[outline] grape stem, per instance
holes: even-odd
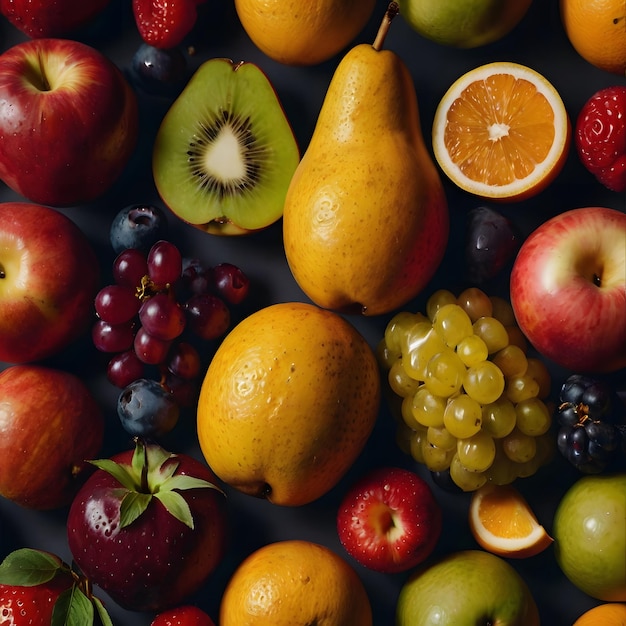
[[[399,12],[399,6],[397,2],[391,1],[388,6],[373,43],[373,48],[378,51],[381,50],[392,22]]]

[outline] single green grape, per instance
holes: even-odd
[[[414,313],[406,311],[402,311],[395,314],[386,326],[383,337],[388,350],[394,353],[401,354],[406,335],[409,329],[425,317],[420,313]]]
[[[423,427],[415,418],[412,407],[413,401],[414,396],[408,395],[402,398],[400,406],[400,416],[406,425],[413,430],[416,430]]]
[[[430,443],[426,440],[422,440],[422,452],[423,462],[430,471],[443,471],[449,468],[451,460],[454,455],[454,450],[445,450]]]
[[[525,434],[533,437],[537,437],[547,432],[550,428],[552,421],[551,413],[545,403],[539,397],[533,397],[522,400],[515,405],[517,419],[516,423],[519,430]]]
[[[455,438],[465,438],[470,437],[475,434],[481,429],[482,419],[482,407],[478,402],[466,394],[462,393],[448,400],[444,414],[444,426]]]
[[[505,326],[512,326],[516,324],[516,320],[513,309],[509,301],[499,296],[489,296],[492,304],[492,311],[491,316],[495,318]]]
[[[485,472],[474,472],[466,468],[460,461],[458,454],[454,454],[450,464],[450,476],[454,483],[461,489],[466,492],[475,491],[484,485],[488,479],[488,474]]]
[[[509,343],[509,336],[505,327],[500,321],[493,317],[486,316],[480,318],[474,322],[473,327],[474,333],[482,338],[485,342],[488,348],[489,354],[493,354],[506,347]]]
[[[426,438],[426,429],[420,429],[413,432],[410,441],[410,456],[418,463],[424,464],[423,449],[423,442]]]
[[[448,397],[457,393],[461,388],[466,371],[465,366],[457,355],[453,350],[447,348],[443,351],[439,352],[430,358],[426,367],[426,376],[424,381],[427,388],[435,395],[443,397]]]
[[[444,398],[432,394],[426,386],[422,385],[416,392],[413,397],[411,403],[411,409],[413,420],[425,427],[434,426],[443,426],[443,416],[446,404]]]
[[[551,375],[545,363],[540,359],[536,357],[528,357],[527,361],[528,365],[526,375],[531,377],[538,383],[539,387],[538,397],[544,400],[548,398],[551,392]]]
[[[426,315],[432,322],[438,309],[446,304],[457,303],[456,296],[451,291],[444,289],[439,289],[432,293],[428,299],[426,305]]]
[[[429,426],[426,432],[426,440],[432,445],[447,451],[456,451],[457,445],[457,438],[452,435],[445,427],[441,427]]]
[[[401,351],[396,352],[390,349],[383,337],[378,343],[375,351],[377,360],[382,370],[389,370],[393,364],[395,362],[401,358]]]
[[[509,344],[501,350],[494,354],[491,359],[494,364],[498,366],[506,378],[524,375],[528,367],[528,362],[525,352],[517,345],[513,344]]]
[[[435,316],[432,323],[433,327],[442,338],[448,347],[453,348],[463,339],[473,334],[472,321],[466,312],[457,303],[450,303],[442,306],[436,311]]]
[[[458,458],[462,465],[469,470],[475,472],[484,472],[491,466],[494,460],[496,450],[494,440],[489,434],[481,430],[469,438],[459,439],[457,442],[457,452]]]
[[[517,417],[515,406],[509,399],[501,395],[498,399],[491,403],[486,404],[482,406],[482,429],[494,438],[498,439],[502,438],[511,433],[516,425]]]
[[[509,341],[509,345],[515,345],[519,347],[525,354],[528,352],[528,342],[525,336],[521,330],[517,325],[512,325],[510,326],[505,326],[508,336]]]
[[[426,371],[429,360],[436,354],[447,349],[443,340],[435,330],[430,322],[421,322],[410,329],[410,336],[407,337],[407,343],[406,348],[402,355],[402,359],[405,369],[411,377],[421,381],[426,380]]]
[[[536,455],[537,449],[537,443],[536,438],[523,433],[516,427],[512,432],[501,440],[503,449],[508,458],[517,463],[525,463],[531,460]]]
[[[391,390],[399,396],[404,397],[409,396],[413,396],[416,392],[421,382],[412,378],[408,375],[401,359],[393,363],[388,373],[388,380]]]
[[[527,374],[520,376],[509,377],[506,382],[505,391],[507,398],[516,404],[526,399],[537,397],[540,391],[539,384],[536,380]]]
[[[487,404],[496,401],[503,393],[505,386],[505,380],[502,371],[491,361],[487,360],[480,363],[473,367],[467,369],[463,382],[463,387],[466,393],[480,404]]]
[[[462,339],[456,347],[457,354],[466,367],[473,367],[484,361],[488,358],[488,349],[483,339],[476,335],[472,334]]]
[[[496,451],[493,463],[488,470],[489,481],[499,485],[511,484],[519,475],[518,470],[521,465],[510,460],[503,450],[501,441],[495,440]]]
[[[473,323],[481,317],[492,317],[493,305],[491,300],[487,294],[482,290],[476,287],[469,287],[464,290],[458,295],[457,300],[459,304],[465,311]]]

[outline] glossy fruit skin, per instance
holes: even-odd
[[[52,613],[56,602],[60,594],[72,586],[73,580],[70,575],[59,574],[49,582],[29,587],[21,586],[15,586],[0,584],[0,623],[15,626],[46,626],[52,623]]]
[[[74,40],[44,38],[18,43],[0,55],[0,98],[9,105],[3,111],[10,110],[11,114],[0,115],[0,131],[5,138],[0,147],[0,178],[15,191],[33,202],[56,207],[72,206],[93,200],[109,189],[121,174],[134,150],[138,134],[138,117],[136,97],[120,70],[104,55],[90,46]],[[40,73],[29,71],[34,66],[40,67]]]
[[[539,626],[540,621],[537,606],[525,582],[507,561],[497,556],[481,550],[465,550],[444,555],[417,568],[409,577],[401,589],[397,605],[396,626],[418,626],[435,624],[442,626],[475,626],[479,624],[502,624],[508,626]]]
[[[435,548],[441,533],[442,519],[441,509],[427,483],[413,472],[400,468],[383,467],[370,471],[354,483],[344,495],[337,514],[337,526],[339,538],[346,551],[362,565],[378,572],[395,573],[405,571],[416,566],[427,558]],[[402,529],[402,533],[396,535],[397,529]]]
[[[183,492],[194,519],[194,530],[172,516],[158,500],[153,499],[145,512],[125,528],[119,528],[120,500],[116,493],[121,484],[107,472],[98,469],[85,484],[72,502],[67,519],[68,543],[74,560],[88,579],[107,593],[121,606],[130,610],[159,612],[181,604],[204,584],[224,556],[228,538],[228,523],[225,499],[220,491],[213,489],[195,489]],[[182,454],[176,456],[180,463],[176,473],[198,477],[216,484],[215,476],[206,466],[189,456]],[[117,462],[130,463],[133,453],[127,450],[112,457]]]
[[[85,235],[71,219],[54,209],[29,203],[10,202],[0,204],[0,262],[4,271],[4,278],[0,284],[0,360],[10,363],[24,363],[42,360],[55,355],[81,337],[88,330],[93,312],[93,299],[98,289],[100,277],[99,261],[93,248]]]
[[[280,63],[297,66],[315,65],[327,60],[339,53],[354,40],[367,23],[373,12],[376,4],[374,0],[314,0],[305,4],[295,0],[235,0],[235,7],[239,18],[244,28],[256,46],[269,57]]]
[[[624,626],[626,623],[626,604],[618,603],[602,603],[588,610],[584,613],[574,622],[573,626]]]
[[[183,87],[188,76],[188,67],[187,60],[179,47],[164,49],[143,43],[136,51],[131,60],[130,71],[131,82],[141,90],[148,94],[160,96],[176,96]]]
[[[111,0],[91,0],[87,2],[80,0],[0,0],[0,13],[14,26],[31,38],[58,37],[67,35],[73,31],[87,24],[108,6]]]
[[[626,192],[626,87],[616,85],[599,90],[585,103],[577,118],[575,130],[575,143],[578,155],[582,163],[596,178],[601,183],[609,189],[616,192]]]
[[[164,49],[173,48],[181,43],[193,28],[197,19],[196,0],[174,0],[164,3],[157,0],[133,0],[132,6],[138,31],[143,40],[148,44],[155,47]]]
[[[104,419],[99,405],[81,379],[66,371],[35,365],[14,365],[0,372],[0,395],[3,405],[3,429],[0,441],[0,495],[25,507],[37,510],[55,509],[68,504],[93,470],[87,460],[99,454],[104,434]]]
[[[215,624],[208,614],[193,605],[185,605],[162,612],[152,621],[151,626],[215,626]]]
[[[110,228],[110,243],[116,255],[129,248],[136,248],[147,252],[158,240],[166,238],[168,222],[165,212],[157,206],[141,204],[133,204],[121,209],[112,220]]]
[[[263,308],[244,319],[228,333],[216,351],[203,380],[198,403],[197,417],[199,442],[205,459],[221,480],[244,493],[265,498],[276,504],[294,506],[311,502],[329,491],[340,479],[359,455],[370,435],[377,417],[381,398],[379,373],[374,354],[365,340],[352,325],[339,315],[308,303],[284,302]]]
[[[553,520],[553,534],[555,541],[555,557],[563,572],[575,586],[591,597],[608,602],[626,602],[626,536],[624,532],[624,520],[626,516],[626,472],[591,476],[584,476],[576,481],[561,498]]]
[[[590,206],[565,211],[543,222],[523,242],[514,262],[510,278],[510,299],[519,328],[538,352],[555,363],[574,372],[613,372],[626,366],[626,326],[623,321],[626,304],[626,251],[623,246],[626,235],[626,213],[611,208]],[[588,245],[581,247],[579,241],[586,241]]]

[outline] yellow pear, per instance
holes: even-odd
[[[393,1],[389,6],[374,44],[360,44],[352,48],[339,63],[328,88],[312,137],[291,181],[284,206],[283,231],[286,257],[295,280],[308,297],[319,306],[347,313],[382,314],[400,307],[421,291],[439,266],[447,244],[449,228],[448,207],[440,176],[423,140],[414,83],[407,67],[398,55],[380,48],[397,8]]]
[[[353,41],[365,26],[373,13],[376,0],[280,0],[235,0],[235,8],[242,26],[252,41],[261,51],[274,60],[284,64],[298,66],[314,65],[327,60],[340,52]]]
[[[197,412],[198,437],[202,453],[215,474],[228,485],[244,493],[264,498],[278,505],[295,506],[310,502],[320,497],[335,485],[355,461],[370,435],[378,414],[381,392],[378,365],[373,350],[355,327],[340,315],[308,303],[287,302],[271,305],[252,313],[231,330],[220,345],[210,363],[201,387]]]

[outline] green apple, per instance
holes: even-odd
[[[451,553],[414,571],[402,587],[398,598],[396,610],[396,626],[475,626],[479,624],[488,624],[492,626],[539,626],[540,620],[537,605],[526,583],[512,566],[502,558],[490,553],[479,550],[465,550]]]
[[[531,4],[532,0],[399,0],[400,13],[411,27],[424,37],[440,44],[462,48],[473,48],[491,43],[503,38],[521,21]]]
[[[570,487],[558,504],[553,523],[555,557],[562,571],[575,586],[591,597],[610,602],[626,602],[626,473],[582,476]]]

